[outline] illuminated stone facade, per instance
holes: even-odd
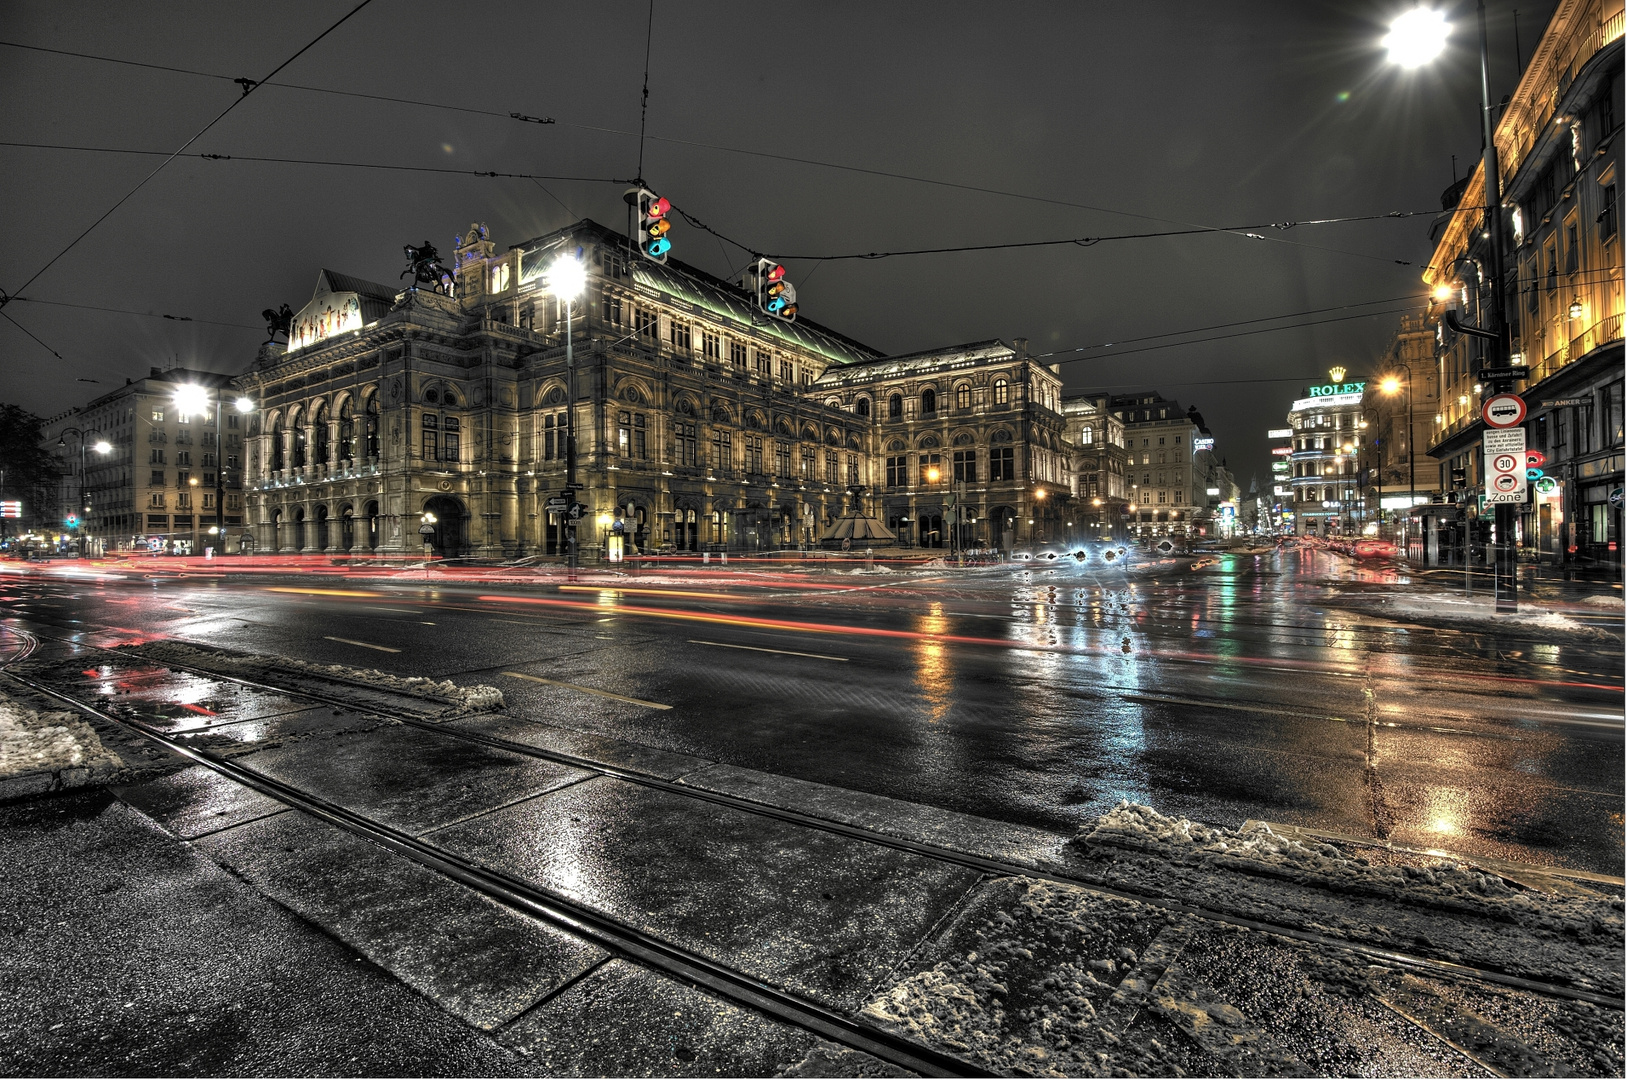
[[[303,320],[295,346],[268,345],[238,386],[257,401],[249,438],[250,514],[257,549],[330,553],[421,552],[420,524],[433,517],[431,543],[440,554],[503,557],[562,555],[566,523],[545,502],[565,489],[567,414],[575,419],[582,551],[591,558],[617,536],[637,551],[760,550],[816,546],[856,485],[866,488],[866,509],[899,522],[906,542],[945,545],[947,501],[961,460],[969,543],[1003,544],[1062,535],[1062,498],[1072,491],[1057,374],[998,341],[892,358],[804,318],[791,325],[762,316],[741,288],[673,260],[663,266],[629,255],[625,238],[589,220],[499,253],[480,227],[460,237],[454,253],[456,297],[384,286],[324,271],[307,312],[334,316]],[[587,269],[587,291],[568,308],[547,289],[547,268],[568,255]],[[939,480],[922,480],[921,459],[940,461]],[[575,367],[574,388],[567,367],[567,313]],[[345,315],[353,295],[361,322]]]

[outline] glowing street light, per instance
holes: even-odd
[[[239,413],[246,414],[252,411],[255,407],[253,400],[246,396],[239,396],[234,403],[236,409]]]
[[[562,256],[552,264],[548,276],[548,289],[563,300],[572,300],[581,295],[585,288],[586,280],[586,271],[581,261],[571,256]]]
[[[100,440],[91,445],[91,449],[100,454],[108,454],[114,449],[111,443],[105,440]]]
[[[185,384],[176,388],[173,394],[173,402],[182,415],[187,416],[206,413],[208,408],[209,394],[207,388],[194,384]]]
[[[1388,52],[1390,60],[1402,67],[1415,68],[1430,62],[1440,55],[1444,50],[1450,27],[1441,11],[1420,6],[1404,13],[1392,21],[1389,33],[1380,42]]]

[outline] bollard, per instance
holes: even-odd
[[[720,553],[720,558],[722,563],[726,565],[728,560],[728,556],[726,551]]]
[[[865,566],[867,570],[873,569],[873,550],[868,548],[865,551],[866,562]]]
[[[703,553],[703,564],[710,564],[710,553],[711,552],[707,551]]]

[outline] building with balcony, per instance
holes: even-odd
[[[1328,383],[1303,388],[1288,412],[1287,425],[1292,431],[1288,478],[1296,536],[1350,536],[1359,534],[1366,517],[1362,456],[1368,440],[1363,417],[1366,380],[1345,381],[1345,370],[1334,368]]]
[[[1106,393],[1065,396],[1063,400],[1067,442],[1073,447],[1075,512],[1083,537],[1090,539],[1122,539],[1126,534],[1125,522],[1132,511],[1129,487],[1129,458],[1124,423],[1111,407],[1111,398]]]
[[[1517,540],[1525,556],[1565,563],[1620,564],[1621,519],[1620,496],[1623,480],[1623,293],[1620,189],[1623,80],[1623,12],[1620,0],[1561,0],[1495,130],[1507,239],[1504,305],[1511,332],[1513,363],[1530,368],[1529,377],[1514,384],[1528,405],[1527,446],[1544,454],[1549,484],[1536,486],[1519,519]],[[1471,512],[1478,512],[1483,480],[1480,448],[1483,342],[1441,330],[1437,376],[1440,396],[1429,453],[1436,459],[1439,490],[1459,489]],[[1425,279],[1437,293],[1429,316],[1438,318],[1447,303],[1460,308],[1467,322],[1484,325],[1491,307],[1488,238],[1483,216],[1484,178],[1478,167],[1465,184],[1450,221],[1441,230]]]
[[[1230,503],[1234,511],[1238,494],[1235,482],[1215,452],[1215,441],[1195,407],[1183,410],[1178,403],[1153,392],[1110,396],[1108,407],[1124,426],[1129,497],[1128,530],[1137,537],[1207,535],[1223,504]]]
[[[179,368],[153,369],[147,377],[136,379],[77,408],[48,420],[42,427],[44,447],[60,461],[63,480],[55,520],[77,513],[83,523],[79,530],[88,551],[141,549],[190,551],[222,546],[209,531],[217,527],[217,472],[222,473],[226,550],[237,550],[244,531],[242,464],[247,420],[230,407],[229,379],[213,373]],[[176,408],[175,393],[181,386],[200,386],[222,393],[228,403],[217,434],[215,402],[202,414],[186,415]],[[114,448],[105,455],[90,448],[102,439]]]
[[[1070,538],[1073,455],[1063,418],[1060,375],[1029,357],[1025,338],[1009,344],[994,340],[828,367],[811,389],[824,405],[869,420],[868,465],[865,482],[876,495],[876,513],[903,542],[926,547],[1010,548],[1019,543],[1060,541]]]

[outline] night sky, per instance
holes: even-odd
[[[1388,66],[1378,40],[1408,0],[1334,3],[728,4],[656,0],[643,176],[653,188],[731,240],[780,257],[1012,242],[1438,209],[1441,190],[1478,160],[1478,71],[1473,4],[1448,5],[1455,30],[1446,56],[1419,73]],[[429,239],[449,254],[453,235],[482,220],[501,249],[585,216],[620,226],[622,182],[489,178],[345,167],[178,158],[26,289],[22,284],[162,161],[161,157],[0,146],[4,262],[0,289],[32,299],[189,317],[190,322],[13,300],[3,309],[64,359],[0,320],[0,398],[49,416],[161,365],[241,372],[264,337],[262,308],[308,300],[322,266],[386,283],[398,280],[402,245]],[[1025,335],[1036,353],[1115,342],[1063,367],[1069,391],[1156,389],[1201,408],[1241,484],[1270,476],[1265,429],[1279,425],[1296,390],[1338,363],[1365,375],[1404,311],[1417,309],[1431,217],[1261,231],[1268,239],[1221,234],[859,261],[789,261],[803,315],[890,353]],[[492,112],[496,116],[263,85],[188,152],[627,180],[637,173],[647,2],[455,4],[375,0],[282,71],[278,81]],[[0,40],[224,75],[214,79],[0,46],[4,141],[172,152],[242,93],[232,78],[261,79],[355,6],[355,0],[244,4],[6,3]],[[673,255],[723,277],[739,272],[747,253],[680,221]],[[1516,82],[1514,20],[1500,3],[1491,20],[1494,98]],[[1289,324],[1369,312],[1363,318],[1220,339],[1273,322],[1205,331],[1186,344],[1131,339],[1282,315]],[[1528,59],[1554,3],[1520,8],[1519,41]],[[508,119],[510,112],[557,119],[547,126]]]

